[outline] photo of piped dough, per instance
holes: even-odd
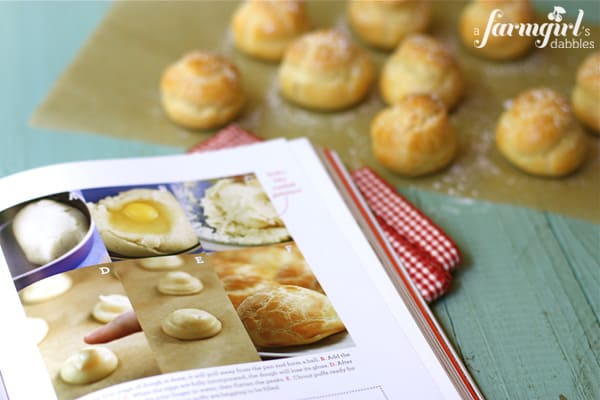
[[[90,211],[105,244],[112,254],[124,257],[142,257],[171,254],[181,252],[198,245],[198,240],[181,206],[173,195],[166,190],[144,189],[133,189],[121,192],[114,196],[105,197],[97,202],[88,204]]]
[[[153,351],[159,367],[163,373],[257,361],[261,361],[257,351],[224,290],[223,285],[213,268],[208,254],[187,254],[180,256],[182,264],[176,271],[158,271],[136,267],[140,260],[129,260],[115,264],[123,286],[135,310],[137,319]]]
[[[127,296],[120,294],[111,294],[109,295],[100,295],[98,301],[92,311],[92,315],[98,322],[107,323],[111,321],[120,315],[132,309],[132,307]]]
[[[22,289],[19,294],[22,302],[25,304],[31,304],[42,303],[59,296],[68,291],[72,285],[72,280],[67,274],[57,274],[36,282]]]
[[[204,288],[201,280],[184,271],[171,271],[162,276],[157,285],[157,288],[160,293],[167,295],[188,295],[200,292]]]
[[[92,312],[101,296],[108,302],[100,308],[108,315],[118,314],[121,310],[119,306],[122,300],[127,298],[121,282],[110,273],[102,273],[98,265],[72,270],[37,282],[20,291],[24,311],[29,321],[23,334],[39,342],[38,349],[58,399],[65,400],[73,400],[107,387],[141,378],[161,374],[154,355],[143,332],[138,332],[101,345],[105,350],[88,350],[82,351],[84,336],[97,329],[104,328],[104,323],[93,317]],[[58,276],[56,291],[51,291],[56,295],[31,303],[23,302],[28,288],[53,281]],[[102,264],[112,270],[115,264]],[[116,364],[113,355],[119,359]],[[36,295],[35,300],[43,298]]]
[[[221,322],[213,315],[205,310],[190,308],[176,310],[169,314],[163,321],[161,327],[164,333],[174,338],[184,340],[199,340],[209,338],[218,334],[222,328]]]
[[[142,259],[138,261],[138,265],[145,269],[152,271],[157,271],[172,270],[181,267],[184,263],[183,259],[177,255],[170,255],[172,256],[167,256],[148,258]]]
[[[213,230],[210,234],[213,240],[220,242],[247,245],[256,245],[274,243],[289,240],[290,236],[287,230],[273,205],[257,179],[253,177],[247,177],[247,179],[224,178],[219,180],[206,190],[204,197],[200,201],[204,214],[204,222]]]
[[[109,349],[105,347],[88,347],[82,349],[68,358],[60,369],[60,376],[63,381],[69,384],[82,385],[92,383],[102,379],[113,373],[117,369],[119,362],[118,357]]]

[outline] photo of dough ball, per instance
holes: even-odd
[[[465,6],[461,14],[459,25],[459,34],[465,47],[475,55],[494,60],[511,60],[527,54],[534,46],[534,38],[530,36],[517,34],[507,35],[495,35],[491,32],[486,33],[486,29],[492,15],[495,22],[505,22],[513,24],[524,24],[533,23],[535,16],[529,0],[475,0]]]
[[[600,135],[600,53],[598,51],[587,56],[578,68],[575,87],[572,93],[571,102],[574,112],[577,118],[597,135]]]
[[[422,34],[414,34],[407,37],[387,60],[382,68],[380,83],[380,91],[383,98],[388,104],[394,104],[401,101],[405,97],[412,94],[432,94],[440,98],[446,107],[450,109],[456,105],[463,95],[464,89],[464,82],[462,72],[452,53],[438,40],[430,36]]]
[[[443,103],[438,98],[428,95],[421,94],[404,97],[401,101],[377,114],[371,124],[371,139],[373,152],[378,161],[393,172],[406,176],[413,177],[424,175],[437,171],[449,165],[456,156],[458,145],[456,134]]]
[[[53,194],[19,203],[0,211],[0,247],[16,288],[20,290],[42,279],[56,274],[83,266],[109,261],[108,253],[100,239],[91,215],[80,191],[74,190]]]
[[[356,45],[344,34],[338,31],[330,29],[316,31],[305,34],[292,43],[286,52],[279,69],[278,78],[280,91],[284,98],[296,104],[310,109],[328,111],[340,110],[356,104],[366,97],[374,77],[374,68],[368,54],[362,49]]]
[[[89,228],[90,220],[79,209],[57,201],[48,199],[44,199],[30,203],[22,208],[14,218],[12,226],[15,237],[29,262],[39,265],[44,265],[58,258],[76,246],[85,236]]]
[[[309,17],[303,1],[295,0],[246,0],[238,7],[232,18],[231,30],[236,47],[244,53],[257,58],[272,61],[279,61],[292,41],[310,29]]]
[[[269,290],[260,291],[246,298],[236,310],[255,344],[260,347],[273,347],[303,345],[313,343],[339,332],[345,331],[345,327],[326,296],[315,291],[291,285],[282,285]]]
[[[431,18],[431,2],[427,0],[350,0],[347,6],[347,16],[349,24],[361,39],[369,45],[386,50],[394,49],[407,35],[414,33],[423,33],[427,28]]]
[[[105,190],[108,195],[88,204],[92,217],[109,252],[116,257],[130,258],[172,254],[188,250],[198,245],[199,241],[181,206],[173,194],[166,190],[146,188],[136,188],[122,191],[117,188]]]
[[[245,95],[240,72],[234,64],[223,56],[201,51],[194,51],[186,54],[179,60],[165,70],[160,81],[161,98],[164,109],[169,118],[176,123],[191,129],[209,129],[221,126],[231,121],[241,112],[245,102]]]
[[[496,128],[496,145],[501,154],[516,167],[530,174],[548,177],[558,177],[566,175],[574,171],[584,162],[588,147],[585,135],[581,127],[574,118],[566,98],[549,88],[537,88],[525,91],[517,96],[499,118]]]

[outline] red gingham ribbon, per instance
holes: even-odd
[[[236,125],[229,125],[218,132],[218,133],[206,140],[201,142],[189,149],[190,153],[215,150],[249,144],[261,141],[261,139]]]
[[[450,271],[461,262],[460,252],[452,240],[434,223],[418,209],[400,195],[371,169],[362,168],[352,172],[352,177],[377,219],[392,248],[401,260],[408,274],[425,300],[429,303],[447,292],[451,281]],[[259,137],[235,125],[231,125],[224,128],[211,138],[192,147],[188,152],[199,152],[237,146],[262,141]]]
[[[414,283],[426,302],[431,302],[448,291],[451,281],[451,276],[449,272],[443,269],[441,265],[427,253],[412,244],[397,232],[381,218],[376,217],[378,222],[391,246],[400,259],[410,278]]]
[[[407,200],[399,194],[391,187],[370,168],[364,167],[352,172],[352,176],[359,189],[362,193],[374,214],[384,220],[396,231],[414,245],[428,253],[447,271],[453,270],[461,261],[461,256],[458,248],[454,243],[438,226]]]

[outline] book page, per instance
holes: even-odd
[[[307,147],[290,149],[286,141],[275,141],[233,149],[193,155],[66,164],[29,171],[0,180],[0,200],[1,300],[14,327],[2,333],[0,369],[8,393],[16,398],[103,399],[143,398],[152,399],[328,399],[455,398],[424,348],[415,345],[413,327],[399,323],[398,300],[374,270],[382,266],[366,249],[367,244],[348,215],[332,213],[336,201],[327,191],[333,190],[313,175],[325,173]],[[113,321],[134,321],[136,329],[89,350],[83,339],[114,325]],[[47,331],[33,341],[31,319],[46,321]]]

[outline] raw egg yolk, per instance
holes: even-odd
[[[158,210],[151,205],[145,203],[137,202],[133,202],[126,205],[123,209],[123,214],[127,217],[133,221],[138,222],[147,223],[152,221],[158,218],[160,214],[159,214]]]
[[[117,210],[112,210],[110,216],[110,223],[114,226],[124,231],[138,233],[142,234],[146,233],[151,234],[155,233],[159,234],[169,232],[170,228],[168,213],[163,211],[164,207],[160,204],[152,201],[131,201]]]

